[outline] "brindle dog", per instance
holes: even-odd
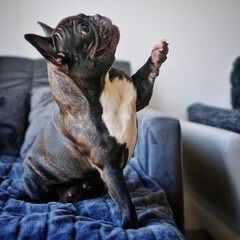
[[[47,37],[30,34],[25,35],[26,39],[41,53],[48,63],[48,69],[49,81],[53,96],[59,108],[38,136],[23,162],[24,173],[18,198],[33,202],[47,202],[52,201],[73,202],[90,197],[100,196],[105,184],[109,193],[120,209],[122,216],[122,228],[138,228],[139,224],[134,206],[132,202],[123,177],[123,169],[131,158],[137,138],[137,131],[136,112],[148,105],[152,92],[154,81],[158,75],[161,64],[165,61],[168,50],[167,42],[163,41],[155,46],[148,61],[131,77],[122,71],[113,67],[114,57],[120,35],[117,27],[107,18],[99,15],[89,16],[81,14],[63,19],[54,30],[45,24],[40,23]]]

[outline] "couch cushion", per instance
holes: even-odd
[[[231,99],[232,107],[235,109],[240,109],[240,57],[237,57],[233,64],[233,68],[230,76],[231,82]]]
[[[188,109],[188,117],[191,121],[200,123],[232,131],[239,133],[240,133],[240,110],[238,109],[232,109],[234,110],[214,107],[201,104],[192,104]]]
[[[18,156],[24,138],[24,134],[27,126],[27,116],[29,111],[30,99],[31,80],[32,74],[32,60],[23,58],[9,57],[0,57],[0,155],[5,155]]]

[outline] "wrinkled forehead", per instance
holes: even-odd
[[[83,14],[77,14],[79,15],[72,16],[62,19],[55,29],[56,30],[60,28],[64,28],[65,27],[69,28],[73,28],[77,25],[87,23],[85,24],[95,25],[96,27],[100,27],[100,25],[104,22],[109,25],[113,24],[112,23],[110,19],[105,17],[98,14],[90,16]]]

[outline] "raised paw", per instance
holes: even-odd
[[[159,65],[163,63],[167,58],[167,54],[169,50],[168,46],[168,42],[167,44],[166,40],[162,40],[162,41],[156,44],[153,49],[151,55],[152,61],[154,64],[155,65]]]

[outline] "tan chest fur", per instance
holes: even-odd
[[[126,78],[120,79],[116,77],[110,81],[109,78],[109,74],[107,74],[105,78],[105,84],[104,89],[100,97],[100,101],[103,107],[103,111],[102,118],[111,136],[115,138],[119,144],[126,144],[129,151],[129,155],[128,160],[129,161],[133,153],[137,137],[136,109],[136,91],[132,83],[125,79]]]

